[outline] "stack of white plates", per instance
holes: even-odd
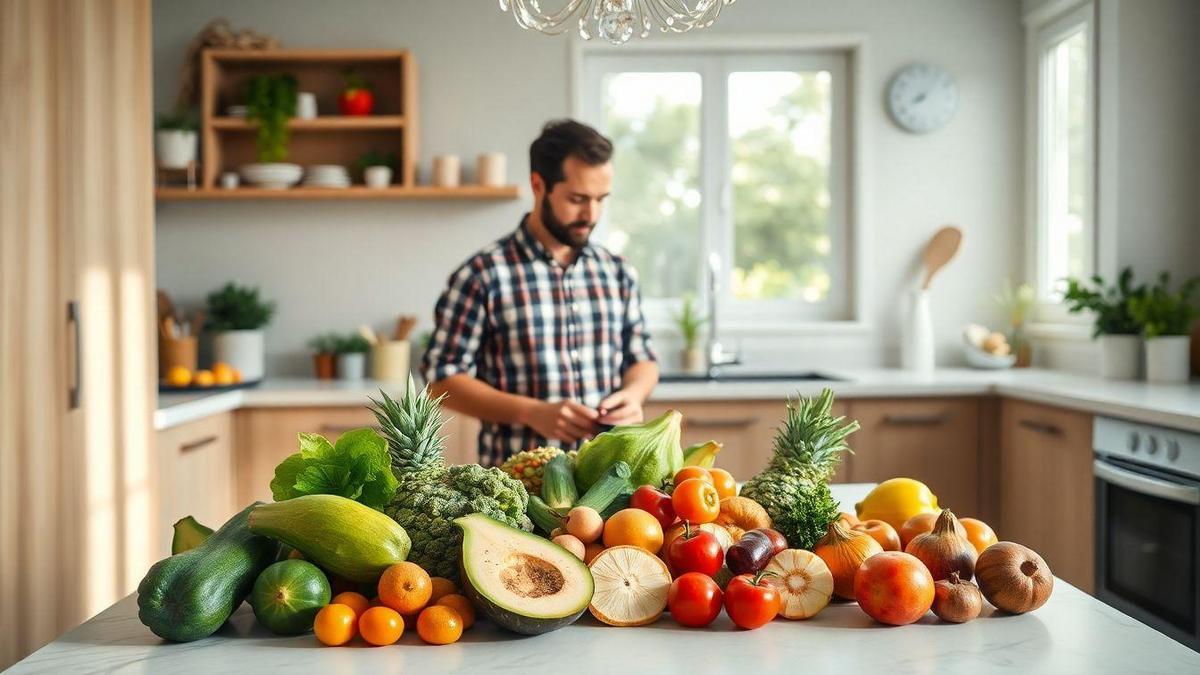
[[[240,173],[245,181],[263,188],[274,189],[286,189],[300,180],[303,170],[299,165],[286,163],[257,163],[240,166]]]
[[[345,188],[350,186],[350,178],[346,167],[339,165],[312,165],[307,168],[305,173],[304,186],[326,188]]]

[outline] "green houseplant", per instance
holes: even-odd
[[[195,161],[197,154],[198,135],[196,117],[187,110],[159,116],[156,124],[155,147],[157,164],[160,168],[171,169],[186,169]]]
[[[218,361],[228,363],[241,371],[246,382],[261,379],[264,373],[264,337],[262,329],[269,323],[275,311],[275,303],[262,299],[258,287],[240,286],[230,281],[223,287],[209,294],[207,298],[207,329],[214,332],[213,345],[214,358]]]
[[[695,301],[693,296],[689,294],[683,297],[680,311],[672,316],[683,340],[683,349],[681,353],[681,368],[687,372],[698,372],[703,370],[705,361],[703,351],[699,345],[700,331],[707,322],[707,317],[701,316],[697,310]]]
[[[1108,284],[1101,275],[1095,275],[1088,280],[1068,279],[1063,300],[1071,313],[1091,312],[1094,318],[1093,337],[1099,341],[1102,353],[1101,372],[1104,377],[1116,379],[1135,379],[1138,375],[1141,349],[1140,324],[1131,311],[1135,299],[1143,297],[1146,292],[1145,284],[1135,284],[1132,268],[1126,267],[1120,273],[1115,284]]]
[[[296,110],[297,82],[293,76],[285,74],[259,75],[249,78],[246,83],[247,118],[257,123],[256,142],[259,163],[241,166],[241,173],[246,180],[263,188],[276,189],[285,189],[296,183],[302,175],[302,168],[295,164],[284,163],[289,153],[288,145],[290,137],[288,125]]]
[[[366,355],[370,350],[371,345],[364,336],[355,331],[339,338],[337,342],[337,375],[340,380],[361,380],[365,376],[366,364]]]
[[[1130,312],[1141,326],[1145,342],[1147,381],[1162,383],[1185,383],[1189,373],[1189,334],[1199,313],[1192,295],[1200,285],[1200,278],[1193,278],[1183,283],[1176,292],[1171,292],[1169,273],[1163,272],[1159,279],[1145,294],[1130,300]]]
[[[335,333],[324,333],[315,336],[308,341],[308,346],[313,354],[315,375],[319,379],[333,379],[336,373],[335,362],[340,337]]]

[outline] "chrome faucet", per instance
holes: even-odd
[[[709,254],[708,263],[708,317],[709,327],[707,357],[707,374],[710,379],[716,378],[721,366],[741,364],[741,356],[740,349],[733,352],[726,352],[724,347],[718,339],[718,323],[717,300],[720,288],[721,258],[716,252]]]

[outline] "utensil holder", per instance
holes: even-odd
[[[372,379],[383,381],[403,382],[408,377],[410,361],[410,343],[406,340],[381,341],[372,348]]]
[[[168,371],[175,366],[182,366],[193,372],[197,369],[197,336],[186,336],[178,338],[172,338],[160,337],[159,341],[158,362],[158,377],[161,379],[165,378]]]

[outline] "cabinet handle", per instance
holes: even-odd
[[[885,415],[883,419],[883,423],[892,425],[927,426],[938,425],[943,423],[948,419],[948,415],[944,413],[933,413],[934,414]]]
[[[1022,427],[1038,433],[1055,436],[1062,435],[1062,430],[1056,425],[1049,423],[1023,419],[1017,423]]]
[[[369,426],[377,431],[382,431],[382,427],[378,425],[339,425],[323,424],[318,431],[322,435],[338,434],[339,435],[350,431],[360,429]]]
[[[81,366],[81,359],[80,314],[78,301],[70,300],[67,304],[67,322],[72,328],[72,354],[73,362],[72,366],[73,374],[72,382],[68,390],[68,410],[78,409],[81,404],[82,381]]]
[[[695,428],[706,428],[725,427],[744,428],[752,426],[758,423],[761,418],[757,416],[748,416],[750,417],[727,419],[685,419],[683,422],[684,426],[689,426]]]
[[[180,445],[179,449],[181,453],[190,452],[211,444],[218,440],[218,436],[214,435],[210,435],[191,442],[185,443]]]

